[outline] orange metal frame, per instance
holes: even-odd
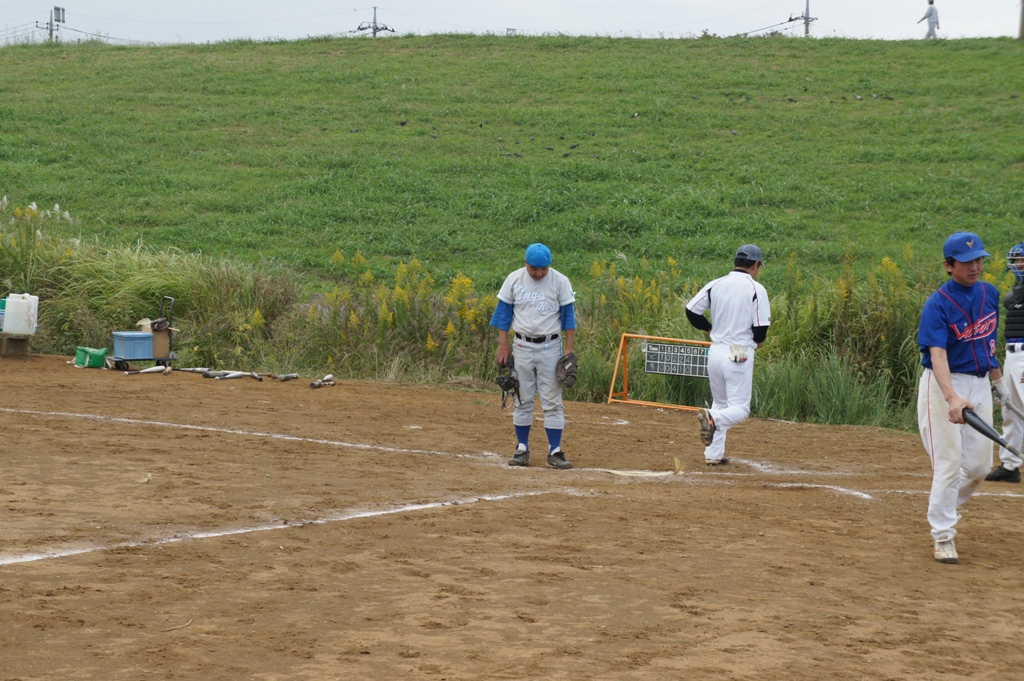
[[[660,403],[628,399],[628,340],[633,339],[644,339],[654,341],[664,341],[709,347],[711,342],[623,333],[621,338],[609,393],[608,403],[623,403],[666,408],[694,412],[699,411],[701,407]],[[622,390],[618,392],[614,391],[619,372],[620,366],[622,370]]]

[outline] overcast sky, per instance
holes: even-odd
[[[648,37],[693,37],[706,30],[721,37],[742,33],[760,34],[773,28],[794,35],[803,35],[803,21],[787,21],[804,14],[805,0],[384,0],[377,8],[377,22],[393,29],[395,34],[462,33],[487,33],[505,35],[511,28],[524,35],[555,34]],[[182,42],[202,43],[241,38],[265,39],[272,38],[292,39],[315,35],[351,35],[360,25],[373,23],[374,7],[308,0],[177,0],[173,2],[149,2],[138,0],[68,0],[64,3],[41,0],[0,0],[0,44],[21,40],[46,38],[47,32],[34,26],[45,25],[55,4],[64,7],[66,20],[58,32],[66,42],[99,34],[112,42],[135,41],[163,43]],[[810,36],[889,39],[922,39],[927,25],[917,23],[927,8],[927,0],[810,0],[810,16],[818,18],[810,26]],[[940,38],[1018,36],[1021,17],[1020,0],[935,0],[940,20]]]

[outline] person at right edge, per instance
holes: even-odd
[[[723,465],[730,461],[725,456],[726,433],[728,429],[746,420],[750,412],[754,357],[755,350],[766,340],[771,314],[767,291],[756,279],[763,265],[762,250],[752,243],[739,247],[735,255],[733,272],[707,283],[686,305],[686,314],[691,325],[710,334],[711,344],[708,351],[708,374],[713,401],[710,409],[701,409],[698,413],[705,459],[707,465]],[[708,309],[712,313],[710,322],[704,315]]]
[[[1010,404],[1024,411],[1024,315],[1024,241],[1010,248],[1006,258],[1007,270],[1014,275],[1016,282],[1012,289],[1004,297],[1002,303],[1006,311],[1005,323],[1006,353],[1004,364],[1005,385]],[[1023,461],[1003,447],[999,447],[1000,463],[986,477],[986,481],[999,481],[1013,483],[1021,483],[1020,467]],[[1019,451],[1024,441],[1024,420],[1005,407],[1002,411],[1003,419],[1003,434],[1008,443]]]
[[[993,390],[1005,396],[996,350],[999,310],[999,293],[993,285],[980,280],[984,257],[990,257],[977,234],[959,231],[948,238],[943,245],[943,265],[950,278],[931,295],[923,306],[917,339],[924,369],[919,382],[918,399],[918,424],[924,447],[930,458],[933,472],[927,515],[934,544],[934,558],[941,563],[958,563],[958,554],[954,542],[959,506],[967,501],[983,481],[992,463],[993,442],[964,423],[963,410],[970,407],[984,420],[991,423],[993,408]]]

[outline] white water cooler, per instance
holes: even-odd
[[[2,332],[15,334],[30,335],[35,334],[37,327],[38,305],[38,297],[28,294],[10,294],[6,300],[5,312],[3,319]]]

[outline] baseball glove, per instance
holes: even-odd
[[[573,351],[560,357],[556,366],[556,376],[559,383],[567,387],[571,387],[575,385],[578,377],[577,372],[577,356]]]
[[[514,361],[512,356],[509,356],[505,367],[499,367],[499,374],[496,378],[496,383],[502,391],[502,409],[506,409],[508,398],[511,394],[522,403],[519,391],[520,386],[517,373],[514,367]]]

